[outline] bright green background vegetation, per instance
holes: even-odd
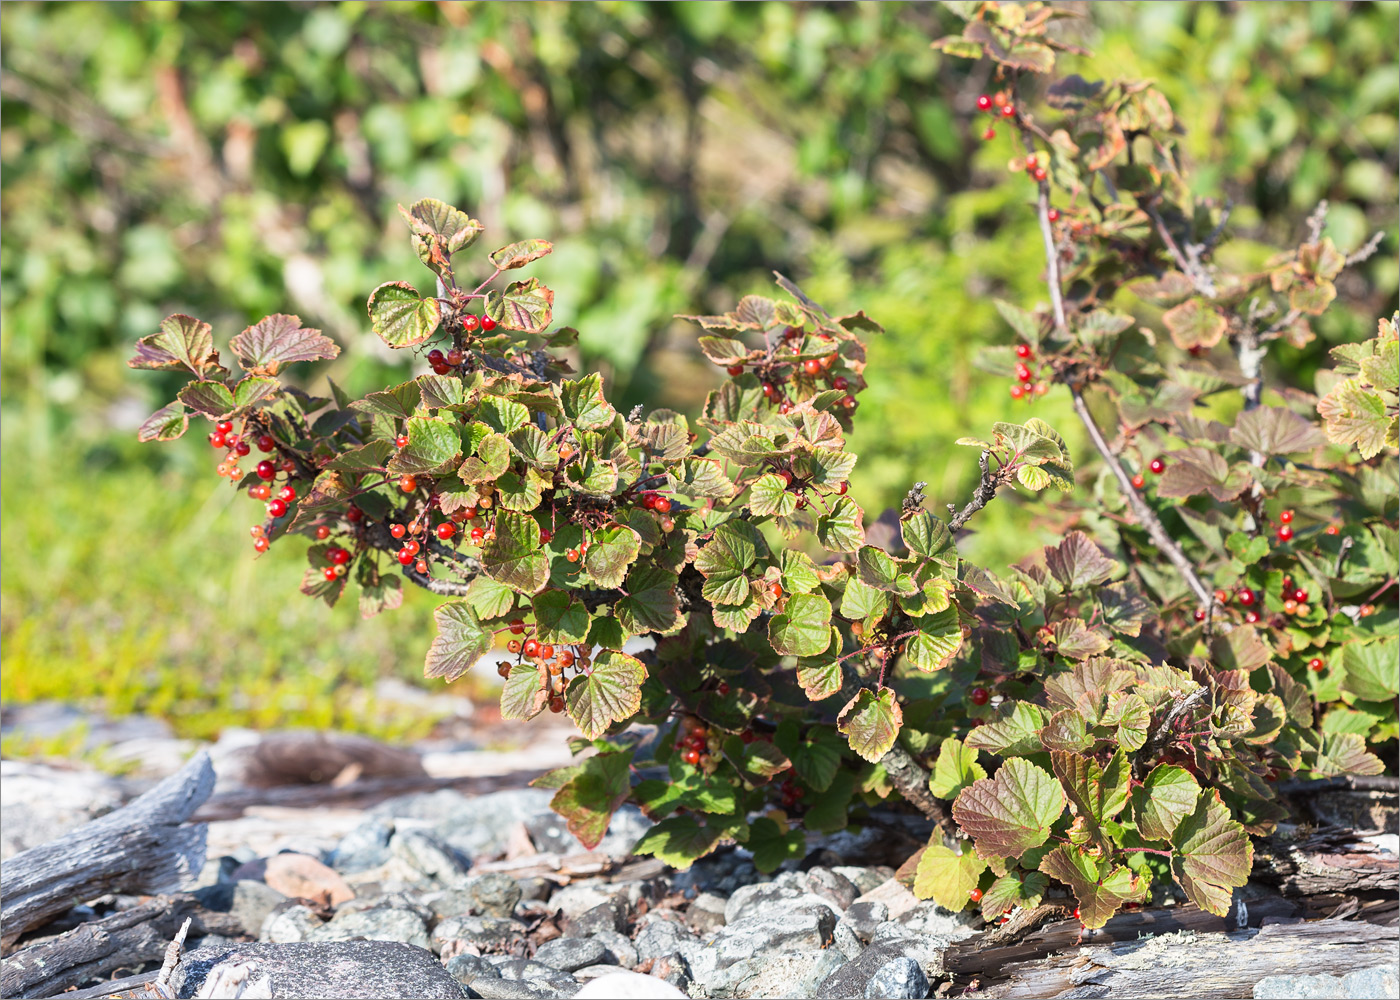
[[[134,426],[174,393],[160,376],[126,369],[129,343],[175,311],[212,321],[220,343],[266,312],[295,312],[342,343],[342,358],[317,370],[359,393],[410,373],[369,334],[363,299],[381,281],[419,273],[393,205],[430,195],[461,206],[488,224],[487,249],[527,236],[554,239],[557,253],[533,268],[557,293],[556,318],[581,330],[581,365],[601,368],[620,400],[693,409],[717,378],[675,312],[720,312],[782,270],[832,310],[864,309],[889,330],[876,342],[852,446],[861,456],[852,491],[873,516],[922,478],[935,504],[962,500],[976,476],[975,453],[951,442],[1027,409],[969,363],[977,345],[1011,339],[991,300],[1036,301],[1042,257],[1023,177],[1006,175],[1007,137],[983,144],[973,102],[987,71],[928,49],[952,24],[938,6],[861,3],[344,4],[6,4],[0,14],[0,235],[3,503],[0,695],[7,701],[74,699],[167,715],[181,733],[209,737],[228,724],[344,726],[394,738],[423,733],[432,721],[372,704],[363,691],[376,676],[418,677],[433,598],[412,593],[402,611],[370,622],[295,594],[303,564],[287,549],[254,563],[247,535],[251,507],[216,478],[200,431],[171,446],[137,446]],[[1098,53],[1081,72],[1155,78],[1184,122],[1197,185],[1233,199],[1234,252],[1263,263],[1266,245],[1294,240],[1318,198],[1331,199],[1329,233],[1344,250],[1385,228],[1383,250],[1341,286],[1343,304],[1318,323],[1319,341],[1270,359],[1284,378],[1306,389],[1329,344],[1366,335],[1396,297],[1397,4],[1093,3],[1070,39]],[[1055,511],[1008,496],[979,515],[967,552],[994,565],[1014,560],[1059,534]],[[1035,405],[1052,424],[1070,430],[1067,403],[1055,393]]]

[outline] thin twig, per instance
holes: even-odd
[[[1385,233],[1379,230],[1363,245],[1345,258],[1344,266],[1351,266],[1364,261],[1376,253],[1384,239]]]
[[[1005,472],[1011,466],[1006,466],[994,473],[989,470],[990,452],[983,450],[979,459],[979,467],[981,471],[981,478],[972,498],[955,517],[951,519],[948,526],[950,532],[955,532],[962,528],[975,513],[987,505],[996,495],[998,489],[1006,480]]]

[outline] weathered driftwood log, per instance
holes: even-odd
[[[178,889],[183,879],[197,875],[205,858],[206,829],[203,825],[181,826],[210,795],[216,778],[207,753],[200,751],[179,771],[130,803],[55,840],[14,856],[0,867],[0,946],[8,949],[20,935],[39,926],[75,904],[115,891],[148,894]]]
[[[189,934],[196,937],[211,933],[234,937],[244,934],[240,920],[231,914],[206,910],[189,894],[155,898],[146,903],[79,926],[53,938],[24,947],[0,962],[0,996],[17,998],[55,996],[66,989],[105,976],[118,968],[132,967],[160,959],[186,919],[193,918]]]
[[[1080,948],[1048,958],[1004,966],[995,982],[984,982],[976,995],[1001,1000],[1066,996],[1116,998],[1185,998],[1200,999],[1250,997],[1255,983],[1267,976],[1294,974],[1342,974],[1382,964],[1393,964],[1400,935],[1396,928],[1354,921],[1327,920],[1311,922],[1272,923],[1260,929],[1220,934],[1184,933]]]
[[[1276,885],[1287,895],[1311,895],[1334,892],[1344,893],[1383,890],[1393,893],[1400,888],[1400,858],[1393,854],[1380,852],[1372,845],[1356,841],[1348,835],[1335,836],[1326,833],[1301,841],[1285,841],[1269,838],[1256,843],[1253,879]]]

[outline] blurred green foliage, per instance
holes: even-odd
[[[692,409],[716,379],[674,312],[720,312],[782,270],[832,309],[864,309],[884,324],[851,447],[862,456],[852,487],[866,508],[881,509],[922,478],[938,502],[960,500],[975,479],[974,454],[949,444],[1025,407],[969,365],[977,345],[1011,338],[991,304],[996,296],[1033,304],[1039,293],[1039,244],[1023,180],[1005,176],[1006,138],[984,143],[973,103],[989,72],[928,49],[953,23],[938,5],[894,3],[231,3],[6,4],[0,11],[0,373],[4,385],[3,588],[4,697],[103,697],[113,708],[163,711],[199,733],[229,721],[389,727],[352,692],[376,675],[417,673],[394,650],[417,648],[432,600],[416,593],[402,613],[368,624],[292,596],[302,567],[280,558],[251,563],[236,496],[220,488],[196,439],[136,454],[134,425],[170,395],[125,369],[129,343],[176,310],[211,321],[221,342],[267,312],[294,311],[347,348],[321,370],[357,393],[406,373],[369,332],[362,308],[371,287],[416,265],[393,206],[430,195],[464,207],[488,224],[487,248],[530,236],[554,239],[557,251],[534,270],[557,291],[556,318],[581,330],[580,366],[601,367],[627,401]],[[1397,4],[1325,3],[1081,3],[1064,37],[1095,52],[1070,68],[1156,78],[1184,123],[1198,185],[1233,200],[1237,252],[1264,259],[1263,246],[1293,240],[1319,198],[1333,202],[1327,230],[1344,250],[1384,228],[1383,250],[1345,283],[1314,344],[1271,358],[1285,378],[1306,389],[1329,343],[1363,336],[1396,299]],[[1058,532],[1011,500],[981,514],[971,556],[1012,561]],[[1067,428],[1067,403],[1051,394],[1044,417]]]

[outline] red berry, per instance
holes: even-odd
[[[990,696],[989,692],[984,688],[979,686],[974,688],[970,693],[970,699],[974,705],[982,706],[988,703]]]
[[[1134,489],[1139,490],[1144,489],[1146,481],[1142,475],[1138,474],[1132,477],[1131,482]]]
[[[682,758],[686,764],[693,765],[698,764],[700,757],[699,751],[693,748],[683,751]]]
[[[340,547],[336,547],[328,551],[327,556],[331,563],[338,565],[345,565],[350,561],[352,554],[346,549]]]
[[[761,391],[765,397],[770,399],[776,394],[776,388],[771,382],[764,382],[761,387]]]
[[[649,492],[643,494],[642,499],[642,505],[646,510],[654,509],[656,503],[659,498],[658,494]]]
[[[414,554],[405,547],[400,549],[395,556],[401,564],[406,566],[413,562],[415,558]]]
[[[1026,389],[1021,383],[1013,383],[1009,389],[1010,396],[1014,399],[1020,399],[1025,395]]]
[[[389,529],[392,536],[397,539],[403,538],[407,531],[406,526],[396,523],[395,524],[391,524]]]
[[[1073,915],[1074,919],[1081,920],[1081,911],[1080,907],[1076,906]]]
[[[983,891],[979,888],[974,888],[969,891],[969,898],[974,903],[980,902],[983,896]]]
[[[1026,157],[1024,165],[1026,170],[1034,170],[1038,165],[1038,158],[1035,154],[1031,154]]]
[[[1296,614],[1301,617],[1306,617],[1310,612],[1310,607],[1305,603],[1300,602],[1297,606],[1296,610]]]
[[[822,363],[817,359],[809,359],[804,362],[804,370],[807,375],[812,376],[818,375],[822,370]]]
[[[673,506],[671,502],[668,498],[662,497],[658,497],[654,505],[654,509],[658,512],[664,514],[669,512]]]
[[[1028,359],[1033,355],[1033,350],[1029,344],[1023,343],[1016,344],[1015,352],[1018,358],[1024,359]]]
[[[1197,609],[1194,613],[1194,619],[1198,622],[1204,621],[1206,617],[1206,612],[1202,609]]]
[[[1021,382],[1028,382],[1032,380],[1033,374],[1027,365],[1022,362],[1018,362],[1015,367],[1015,372],[1017,379]]]
[[[848,482],[844,481],[839,483],[836,489],[837,495],[844,495],[847,493],[849,486]]]
[[[1288,542],[1293,538],[1294,532],[1290,525],[1284,524],[1279,527],[1276,532],[1276,536],[1280,542]]]
[[[484,326],[484,320],[480,319],[475,315],[468,314],[462,318],[462,324],[463,330],[469,333],[475,332],[479,328]],[[487,327],[488,331],[491,328]]]
[[[568,561],[573,562],[579,562],[580,554],[577,549],[571,548],[566,551],[565,556]]]
[[[445,375],[449,374],[451,370],[448,365],[445,363],[436,364],[432,366],[434,373],[440,375]]]
[[[1294,518],[1294,511],[1290,510],[1284,510],[1279,515],[1279,522],[1283,524],[1288,524],[1292,522]]]
[[[510,621],[508,628],[512,634],[519,635],[523,634],[525,630],[525,624],[523,619],[517,618]]]
[[[543,545],[549,544],[552,540],[553,536],[553,532],[548,529],[542,528],[541,527],[539,535],[540,544]]]
[[[479,545],[484,539],[486,533],[484,528],[480,527],[474,527],[469,534],[472,542]]]
[[[338,577],[334,566],[324,567],[323,574],[324,578],[329,581],[333,581]]]
[[[1048,221],[1053,222],[1051,223],[1058,221],[1060,217],[1060,213],[1058,209],[1052,208],[1048,210],[1047,215]]]
[[[1237,596],[1238,602],[1242,605],[1247,607],[1253,605],[1256,599],[1255,593],[1250,588],[1244,588],[1238,592]]]
[[[538,651],[540,658],[547,660],[553,659],[555,654],[555,647],[551,644],[541,644]]]
[[[1223,604],[1228,602],[1229,596],[1225,590],[1221,589],[1217,589],[1214,593],[1214,598],[1217,603]]]
[[[403,435],[398,435],[395,439],[395,444],[398,449],[406,448],[409,443],[409,436],[405,434]]]
[[[557,661],[561,668],[567,668],[573,665],[575,657],[572,651],[566,649],[561,651],[557,655]]]
[[[1298,607],[1298,602],[1291,599],[1285,599],[1282,606],[1285,614],[1295,614]]]
[[[1294,590],[1291,595],[1294,600],[1300,603],[1306,602],[1309,596],[1307,591],[1300,588]]]
[[[406,493],[414,492],[417,488],[417,484],[416,477],[412,475],[404,475],[399,478],[398,483],[400,490]]]
[[[259,462],[255,468],[255,473],[260,479],[267,480],[272,480],[276,474],[276,469],[272,462],[264,460]]]
[[[1048,391],[1049,386],[1047,382],[1042,381],[1036,383],[1033,389],[1034,394],[1038,396],[1044,396]]]
[[[539,653],[540,647],[540,643],[535,639],[532,638],[525,641],[523,648],[524,655],[527,657],[534,657]]]
[[[287,503],[279,498],[275,498],[267,502],[266,509],[269,516],[275,518],[283,516],[287,510]]]
[[[325,525],[321,525],[316,528],[315,535],[318,540],[323,540],[329,537],[330,533],[330,528]]]
[[[254,548],[259,553],[264,552],[268,549],[270,544],[268,539],[265,537],[258,537],[254,539]]]
[[[362,510],[355,505],[351,505],[347,509],[345,516],[347,521],[354,523],[360,522],[363,518],[364,514]]]
[[[841,401],[841,405],[848,410],[853,410],[857,405],[857,401],[852,395],[848,395]]]
[[[1251,610],[1245,614],[1245,621],[1250,624],[1254,624],[1259,622],[1261,618],[1260,614],[1258,612]]]
[[[480,320],[481,329],[487,332],[494,330],[497,325],[496,321],[489,316],[483,315]]]
[[[743,374],[744,368],[743,364],[736,364],[727,367],[727,373],[731,376],[738,376]]]
[[[995,138],[996,134],[995,129],[989,126],[983,133],[982,137],[985,141],[989,141]]]
[[[455,349],[448,351],[445,357],[446,362],[449,366],[454,367],[460,366],[464,360],[464,355],[462,351]]]
[[[411,552],[415,557],[421,551],[421,544],[416,539],[409,539],[405,544],[404,548]]]
[[[1042,182],[1046,180],[1047,176],[1047,171],[1042,167],[1037,167],[1032,171],[1031,175],[1036,182]]]
[[[230,445],[239,457],[247,456],[251,452],[251,447],[247,442],[240,439]]]
[[[1325,667],[1325,663],[1320,657],[1315,657],[1310,660],[1308,665],[1311,670],[1315,672],[1321,672]]]
[[[278,497],[285,502],[290,503],[295,501],[297,496],[296,490],[290,486],[285,486],[278,492]]]
[[[849,381],[843,376],[837,376],[832,382],[832,388],[843,392],[849,388]]]
[[[260,483],[253,486],[249,489],[249,496],[256,500],[266,500],[271,495],[269,487],[264,483]]]
[[[780,583],[774,582],[771,586],[770,590],[773,598],[776,600],[781,598],[784,592]]]
[[[730,685],[726,682],[722,681],[717,685],[716,692],[722,696],[727,696],[730,692]]]
[[[439,349],[433,349],[427,355],[427,359],[431,365],[436,365],[443,364],[446,360],[443,352]]]
[[[1338,535],[1340,530],[1338,526],[1329,524],[1325,529],[1325,533],[1330,536],[1334,536]]]
[[[1149,464],[1149,468],[1152,473],[1160,475],[1166,468],[1166,463],[1160,458],[1153,458]]]
[[[675,523],[673,519],[669,517],[663,517],[660,522],[660,526],[664,533],[669,533],[673,531],[675,526]]]
[[[1005,118],[1013,118],[1016,112],[1013,104],[1008,103],[1002,106],[1000,110],[1001,116]]]
[[[792,341],[800,339],[803,333],[802,328],[798,326],[788,326],[784,331],[783,336],[784,340]]]
[[[274,450],[275,446],[275,439],[266,433],[257,437],[256,444],[259,450],[265,453]]]
[[[792,407],[791,401],[783,400],[778,407],[778,414],[785,415],[791,411]]]
[[[982,111],[987,111],[991,109],[993,103],[992,99],[989,95],[983,94],[977,97],[976,102],[977,108]]]
[[[448,521],[442,523],[437,526],[436,531],[438,538],[445,541],[451,539],[455,533],[455,526],[452,522]]]

